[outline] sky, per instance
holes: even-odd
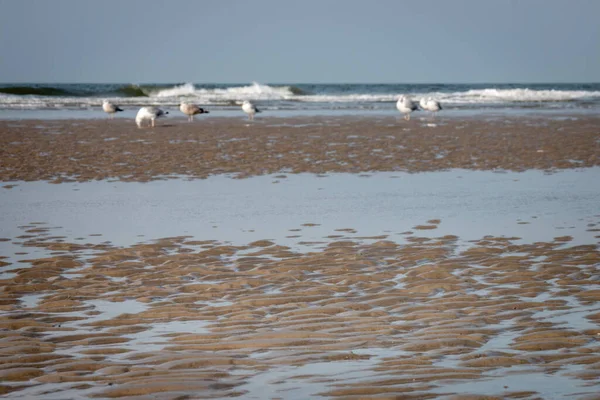
[[[0,83],[27,82],[170,83],[183,82],[210,83],[409,83],[600,82],[600,0],[305,0],[299,1],[271,0],[0,0]]]

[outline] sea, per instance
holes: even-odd
[[[239,115],[239,106],[243,100],[251,100],[263,111],[273,116],[286,116],[300,114],[397,114],[395,103],[399,95],[406,95],[416,100],[430,97],[440,102],[446,114],[491,112],[512,113],[548,112],[553,113],[598,113],[600,109],[600,83],[576,83],[434,84],[365,84],[257,83],[223,84],[182,82],[177,83],[129,84],[86,83],[36,84],[0,84],[0,119],[21,118],[106,117],[100,112],[102,100],[107,99],[129,111],[118,116],[131,116],[142,106],[152,105],[175,110],[181,101],[193,102],[207,108],[216,115]]]

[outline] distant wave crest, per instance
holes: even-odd
[[[155,89],[150,91],[150,97],[172,97],[189,96],[193,96],[195,92],[195,86],[191,83],[185,83],[185,84],[163,89]]]
[[[25,95],[29,95],[55,97],[82,97],[105,96],[130,97],[148,97],[148,89],[135,85],[131,84],[129,85],[117,85],[113,88],[103,88],[103,90],[96,90],[90,85],[66,85],[66,87],[60,88],[52,86],[33,85],[31,86],[8,86],[0,87],[0,93],[20,96]]]
[[[10,86],[6,87],[0,87],[0,93],[15,95],[27,95],[50,96],[68,96],[73,94],[66,90],[58,88],[52,87],[26,86]]]
[[[147,97],[157,99],[171,99],[185,97],[204,103],[226,103],[245,100],[283,100],[307,102],[393,102],[400,93],[381,93],[365,91],[358,92],[312,93],[292,85],[267,85],[254,82],[250,85],[223,87],[208,85],[197,87],[192,83],[186,83],[175,85],[139,85],[135,84],[119,85],[58,85],[58,87],[49,85],[14,85],[0,87],[0,93],[19,96],[23,95],[73,97]],[[482,88],[462,91],[446,92],[439,91],[413,92],[409,95],[414,98],[431,97],[451,103],[500,103],[523,102],[559,102],[600,98],[600,91],[580,90],[542,90],[523,88],[500,89],[496,88]]]
[[[128,85],[122,86],[118,88],[115,90],[115,94],[119,95],[119,94],[126,97],[148,97],[148,95],[147,90],[137,85]]]
[[[526,88],[512,89],[501,89],[490,88],[486,89],[469,90],[465,92],[456,92],[442,96],[459,103],[462,102],[472,103],[519,102],[558,102],[581,100],[587,98],[591,98],[600,97],[600,91],[587,91],[577,90],[573,91],[565,90],[535,90]]]
[[[248,99],[259,100],[280,100],[291,99],[295,96],[304,92],[299,88],[292,86],[272,86],[261,84],[254,82],[253,84],[245,86],[238,86],[221,88],[217,87],[213,88],[196,88],[194,84],[190,83],[152,91],[149,96],[159,98],[186,97],[196,98],[199,101],[205,103],[226,103],[234,101],[240,101]]]
[[[254,82],[246,85],[232,85],[180,83],[159,84],[0,84],[0,108],[13,108],[36,109],[69,107],[74,108],[98,107],[105,98],[123,106],[141,106],[150,105],[173,106],[184,100],[204,105],[229,107],[239,105],[244,100],[256,101],[264,107],[309,109],[320,108],[388,108],[402,94],[407,94],[415,100],[425,97],[433,97],[444,104],[460,108],[487,107],[529,107],[543,102],[551,107],[568,107],[578,103],[589,103],[600,104],[600,84],[560,84],[554,87],[543,84],[522,85],[510,84],[499,85],[435,84],[430,85],[390,84],[328,84],[268,85]]]
[[[416,99],[431,97],[443,102],[453,104],[488,104],[540,102],[566,102],[600,98],[600,91],[566,90],[549,90],[519,89],[502,89],[488,88],[486,89],[475,89],[458,92],[418,92],[410,93],[409,97]],[[335,103],[356,102],[364,103],[369,102],[395,102],[400,94],[356,94],[306,95],[298,95],[295,99],[299,101],[312,102],[331,102]]]

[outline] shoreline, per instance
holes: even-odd
[[[494,106],[453,108],[445,108],[439,112],[437,119],[463,119],[496,117],[513,118],[543,118],[596,117],[600,112],[600,108],[594,106],[573,108],[559,108],[543,106],[511,107]],[[262,113],[257,115],[257,121],[275,119],[304,118],[341,117],[374,118],[388,117],[393,118],[402,116],[395,107],[395,103],[390,103],[388,107],[382,108],[326,108],[312,107],[304,109],[261,107]],[[67,109],[0,109],[0,121],[45,120],[102,120],[108,118],[99,105],[97,108]],[[198,117],[201,119],[230,118],[244,120],[246,116],[238,106],[204,106],[212,113]],[[140,107],[125,107],[124,111],[115,114],[115,119],[129,119],[133,120]],[[160,106],[170,113],[170,118],[177,119],[182,118],[179,110],[178,105]],[[413,117],[425,119],[429,117],[427,112],[422,110],[413,113]]]

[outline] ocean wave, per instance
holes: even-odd
[[[126,97],[148,97],[148,93],[147,89],[145,89],[137,85],[127,85],[119,87],[113,92],[118,95],[122,95]],[[111,94],[110,92],[106,94]]]
[[[8,95],[23,96],[67,97],[90,97],[101,96],[134,97],[148,97],[148,88],[141,87],[133,84],[125,85],[84,85],[70,84],[61,87],[41,85],[19,86],[6,86],[0,87],[0,93]]]
[[[533,102],[561,102],[600,98],[600,91],[589,91],[577,90],[573,91],[567,90],[537,90],[525,88],[513,89],[502,89],[488,88],[486,89],[475,89],[464,92],[456,92],[448,94],[438,93],[436,97],[449,101],[459,103],[488,103]]]
[[[412,98],[417,99],[431,97],[450,104],[483,104],[553,102],[562,102],[592,100],[600,100],[600,91],[587,91],[579,90],[575,91],[563,90],[506,89],[487,88],[489,89],[475,89],[459,92],[414,92],[407,95]],[[308,102],[339,103],[353,102],[362,103],[395,102],[400,94],[360,94],[329,94],[299,95],[293,96],[288,100]]]
[[[253,82],[252,84],[236,86],[202,85],[197,86],[192,83],[139,85],[135,84],[116,84],[8,85],[0,86],[0,94],[17,96],[78,97],[101,98],[99,97],[126,98],[147,97],[155,99],[175,100],[182,97],[208,104],[214,103],[221,104],[244,100],[267,101],[276,100],[310,102],[394,102],[399,94],[406,94],[417,99],[423,97],[433,97],[439,100],[459,104],[469,103],[528,102],[559,102],[600,98],[600,91],[588,90],[574,90],[515,88],[465,88],[465,90],[443,90],[443,86],[431,85],[424,91],[417,87],[403,93],[401,85],[346,85],[298,85],[269,85]]]
[[[172,97],[189,96],[193,96],[196,91],[195,86],[191,83],[186,83],[184,84],[168,88],[151,90],[149,94],[151,98],[152,97],[165,98]]]
[[[506,85],[497,87],[478,85],[338,85],[331,84],[270,85],[254,82],[248,85],[226,85],[210,84],[196,85],[192,83],[139,85],[135,84],[67,84],[45,85],[40,84],[20,85],[0,85],[0,108],[17,109],[93,108],[100,106],[102,99],[108,99],[124,107],[155,105],[169,107],[178,105],[183,99],[207,106],[227,108],[237,106],[244,100],[256,101],[264,108],[308,109],[323,108],[391,108],[400,94],[407,94],[415,100],[425,97],[431,97],[451,107],[529,107],[544,103],[551,107],[570,107],[577,104],[600,103],[600,85],[595,84],[583,85],[576,84],[539,87],[517,87]]]
[[[0,87],[0,93],[8,94],[13,95],[27,95],[50,96],[64,96],[73,95],[69,91],[62,89],[54,87],[27,86],[9,86],[7,87]]]
[[[219,88],[196,88],[194,84],[190,83],[162,89],[150,92],[150,97],[161,98],[188,97],[194,98],[203,103],[224,103],[234,101],[241,101],[249,99],[254,100],[285,100],[292,99],[297,93],[303,93],[301,89],[291,86],[272,86],[261,84],[255,82],[250,85]]]
[[[331,94],[329,95],[300,95],[293,98],[292,100],[308,102],[319,102],[342,103],[351,103],[356,102],[360,103],[377,102],[391,102],[396,101],[399,95],[393,94],[351,94],[337,95]]]
[[[313,94],[308,91],[309,90],[304,90],[296,86],[295,86],[291,85],[293,86],[288,86],[288,87],[292,94],[297,95],[308,95]]]

